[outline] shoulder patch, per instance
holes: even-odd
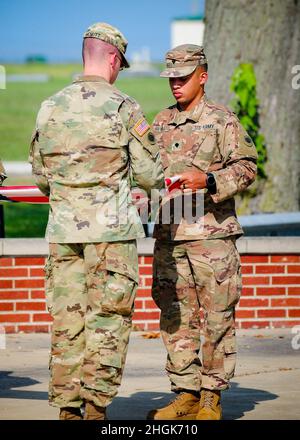
[[[248,146],[252,147],[252,140],[249,136],[245,136],[245,141]]]
[[[140,118],[134,126],[133,129],[139,136],[143,136],[143,134],[144,134],[150,129],[150,125],[148,123],[145,118]]]

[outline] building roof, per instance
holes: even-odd
[[[174,21],[197,21],[204,20],[204,16],[199,14],[198,15],[184,16],[179,17],[175,17],[171,20]]]

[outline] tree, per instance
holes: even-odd
[[[260,129],[266,143],[267,157],[265,168],[267,179],[260,179],[253,185],[256,196],[242,204],[242,213],[298,211],[300,207],[300,0],[206,0],[204,45],[209,67],[209,80],[207,86],[207,95],[215,100],[228,105],[233,97],[230,87],[231,79],[235,69],[242,63],[251,63],[254,67],[257,83],[256,87],[259,104],[259,119]]]

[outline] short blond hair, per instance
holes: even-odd
[[[120,57],[118,49],[114,46],[104,41],[100,40],[96,38],[84,38],[83,42],[82,51],[82,56],[84,64],[89,61],[102,63],[102,62],[107,60],[109,54],[115,54]]]

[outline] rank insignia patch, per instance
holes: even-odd
[[[145,118],[140,118],[137,123],[133,127],[136,132],[139,136],[143,136],[143,134],[147,132],[150,127],[150,126],[146,120]]]

